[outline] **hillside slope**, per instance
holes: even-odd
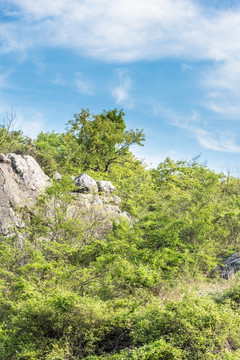
[[[0,158],[0,220],[2,231],[0,235],[0,360],[77,360],[81,359],[188,360],[236,360],[240,358],[240,296],[238,255],[240,248],[240,179],[222,174],[217,174],[196,158],[191,161],[173,161],[168,158],[155,169],[147,170],[144,165],[131,154],[129,147],[132,143],[141,145],[144,138],[142,131],[126,130],[122,111],[115,110],[92,116],[84,109],[69,125],[66,134],[42,133],[34,140],[25,137],[19,132],[12,132],[2,129],[4,136],[0,149],[3,154]]]

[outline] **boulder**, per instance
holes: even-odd
[[[84,173],[75,179],[75,185],[79,188],[79,192],[97,192],[98,188],[97,186],[97,182],[95,180],[85,173]]]
[[[6,155],[1,154],[0,157],[0,232],[6,235],[11,225],[21,226],[21,218],[17,215],[16,210],[25,207],[30,208],[34,203],[39,193],[49,185],[49,178],[44,173],[36,161],[31,156],[27,155],[8,154]]]
[[[219,272],[221,277],[225,279],[229,279],[229,278],[240,270],[240,253],[235,253],[225,260],[223,265],[219,266],[218,269]]]
[[[55,171],[53,176],[56,181],[61,181],[62,180],[62,176],[59,172]]]

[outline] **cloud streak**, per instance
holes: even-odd
[[[120,105],[124,105],[127,107],[132,107],[132,102],[130,96],[130,91],[132,87],[132,79],[129,74],[127,70],[128,69],[121,68],[123,69],[117,69],[116,72],[118,79],[118,85],[114,86],[112,89],[112,97],[115,98],[117,104]]]
[[[197,140],[197,141],[203,148],[216,151],[231,153],[240,153],[240,145],[237,144],[238,136],[237,134],[229,130],[225,131],[215,130],[209,129],[209,125],[206,120],[204,122],[201,118],[198,112],[194,111],[189,117],[185,116],[179,115],[169,110],[161,107],[155,109],[155,113],[160,113],[174,126],[187,132],[189,136]]]
[[[93,84],[89,80],[85,79],[82,73],[81,72],[77,72],[75,75],[75,84],[78,92],[84,95],[93,95]]]

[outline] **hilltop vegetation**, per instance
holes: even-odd
[[[130,359],[151,360],[240,359],[240,290],[237,274],[233,280],[226,281],[220,278],[214,269],[230,255],[240,250],[240,179],[221,174],[217,174],[196,159],[189,161],[173,161],[168,158],[155,169],[147,170],[143,164],[133,156],[130,150],[132,144],[142,145],[144,141],[143,130],[127,130],[123,112],[115,110],[92,116],[87,109],[83,111],[68,122],[65,133],[40,133],[36,139],[30,139],[20,132],[12,131],[3,125],[0,129],[0,153],[13,152],[32,155],[50,177],[58,170],[63,176],[61,182],[53,181],[51,186],[39,199],[30,215],[26,213],[26,225],[24,229],[17,229],[14,236],[0,238],[0,360],[73,360],[77,359],[98,360]],[[110,180],[117,189],[117,193],[122,199],[121,208],[131,215],[132,221],[114,222],[111,231],[104,231],[98,219],[90,218],[87,223],[81,215],[76,219],[68,218],[66,210],[74,200],[71,191],[74,186],[70,176],[77,175],[85,171],[96,179]],[[51,198],[56,205],[54,217],[49,218],[47,211]]]

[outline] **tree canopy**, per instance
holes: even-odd
[[[124,118],[124,111],[115,109],[108,111],[104,111],[97,115],[91,115],[88,110],[82,109],[82,112],[74,114],[74,120],[69,120],[67,130],[66,141],[74,153],[73,159],[82,167],[83,171],[90,169],[96,171],[100,171],[107,172],[111,164],[114,163],[124,164],[126,157],[129,153],[130,146],[136,144],[142,146],[145,139],[145,137],[142,130],[127,130]]]

